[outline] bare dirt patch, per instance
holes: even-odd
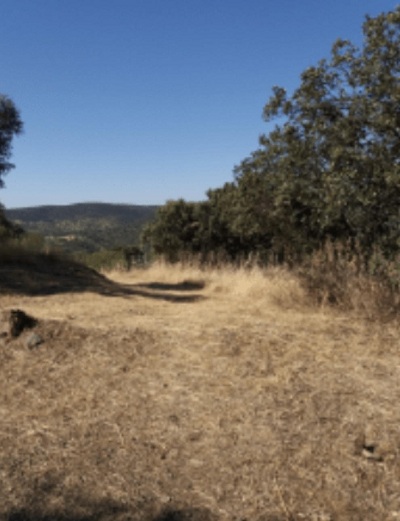
[[[50,294],[7,293],[0,298],[3,310],[18,308],[39,320],[34,330],[44,342],[29,350],[23,337],[0,340],[1,394],[0,409],[0,514],[11,521],[88,520],[227,520],[270,521],[387,520],[400,519],[400,407],[400,369],[397,325],[368,324],[352,316],[309,306],[296,280],[283,272],[204,272],[157,267],[152,270],[113,275],[108,283],[113,291],[61,291]]]

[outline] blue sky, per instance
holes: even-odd
[[[8,208],[93,201],[139,204],[162,204],[169,199],[202,200],[208,188],[216,188],[231,180],[233,167],[258,147],[258,135],[269,131],[260,114],[275,84],[290,91],[298,85],[301,71],[329,55],[332,43],[339,37],[362,44],[361,26],[367,13],[372,16],[394,9],[399,2],[382,0],[1,0],[0,36],[0,92],[11,97],[20,110],[25,129],[23,135],[15,139],[12,160],[17,167],[6,176],[6,188],[0,192],[0,201]]]

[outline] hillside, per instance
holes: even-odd
[[[102,248],[110,248],[137,243],[143,225],[154,217],[157,206],[148,206],[98,203],[79,203],[74,205],[56,206],[46,206],[10,209],[5,209],[5,214],[10,220],[19,224],[27,231],[40,234],[45,237],[47,244],[55,245],[69,252],[82,251],[92,252]]]
[[[21,309],[38,320],[35,332],[43,341],[36,347],[28,348],[30,329],[17,338],[0,337],[1,396],[0,421],[0,516],[1,520],[193,521],[390,521],[400,517],[400,441],[399,434],[400,366],[397,325],[363,321],[354,314],[312,305],[295,276],[283,270],[197,270],[193,268],[153,266],[149,269],[111,275],[108,280],[80,272],[78,284],[52,270],[50,289],[10,286],[0,298],[2,310]]]

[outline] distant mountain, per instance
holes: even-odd
[[[55,205],[10,209],[5,210],[6,217],[12,221],[20,225],[27,231],[39,234],[45,238],[46,243],[57,246],[69,252],[83,251],[90,252],[105,248],[112,248],[120,246],[137,244],[143,226],[153,218],[159,206],[149,206],[100,203],[79,203],[70,205],[60,206]]]

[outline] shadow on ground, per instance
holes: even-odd
[[[153,508],[146,512],[146,508],[142,511],[136,509],[132,510],[118,507],[105,510],[101,509],[87,515],[78,516],[74,514],[62,513],[53,513],[49,514],[45,513],[31,512],[27,510],[18,511],[6,514],[7,521],[217,521],[217,517],[207,509],[199,508],[167,509],[156,515]]]
[[[0,294],[7,295],[13,294],[31,296],[43,296],[64,293],[92,292],[107,296],[116,296],[127,297],[136,296],[179,303],[189,303],[204,299],[202,295],[193,292],[204,288],[204,283],[193,281],[185,281],[175,284],[167,284],[156,282],[141,284],[120,284],[110,280],[88,267],[66,259],[42,255],[29,259],[15,259],[0,263]]]
[[[183,282],[174,284],[163,283],[159,282],[155,282],[143,284],[138,284],[134,286],[142,288],[152,289],[166,291],[191,291],[204,289],[205,285],[204,281],[198,281],[184,280]]]

